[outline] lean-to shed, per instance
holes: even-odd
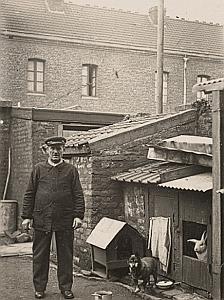
[[[136,226],[137,230],[141,228],[138,222],[141,216],[145,216],[145,236],[151,238],[150,223],[152,219],[169,219],[170,239],[171,250],[166,272],[161,268],[160,274],[172,280],[186,284],[203,294],[209,296],[212,290],[212,278],[210,268],[212,257],[211,241],[212,195],[213,182],[212,173],[212,139],[207,137],[182,135],[176,137],[170,138],[163,141],[158,145],[150,146],[148,154],[148,163],[113,176],[112,179],[119,181],[122,187],[123,191],[125,206],[125,220],[131,225]],[[205,232],[206,234],[206,246],[203,260],[194,250],[194,243],[190,240],[195,239],[200,240]],[[161,263],[163,261],[163,257],[153,251],[152,242],[151,243],[152,255],[158,257]],[[154,232],[160,232],[162,222],[158,227],[154,226]],[[157,243],[163,241],[162,233],[158,235]],[[168,229],[165,236],[169,237],[169,231]]]

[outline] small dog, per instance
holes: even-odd
[[[154,279],[154,284],[158,283],[157,282],[157,261],[155,258],[151,257],[146,257],[140,258],[140,257],[137,252],[136,254],[131,255],[129,259],[128,258],[128,263],[130,274],[132,278],[135,288],[134,292],[136,293],[140,291],[140,287],[138,281],[139,280],[143,280],[143,289],[145,290],[147,283],[150,283],[150,275],[152,275]]]

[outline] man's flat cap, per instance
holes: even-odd
[[[45,144],[48,146],[57,145],[65,145],[66,141],[67,140],[63,137],[59,136],[52,136],[54,137],[50,137],[45,140]]]

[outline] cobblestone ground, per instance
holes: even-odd
[[[35,299],[34,294],[32,282],[32,262],[31,257],[25,256],[16,256],[12,257],[0,257],[0,300],[17,300],[22,299],[26,300]],[[135,295],[125,288],[116,284],[112,282],[101,281],[90,279],[92,280],[81,277],[75,277],[74,282],[73,291],[75,295],[75,299],[86,300],[92,300],[95,298],[91,296],[94,292],[102,290],[112,291],[113,295],[113,300],[136,300],[141,299],[139,296]],[[45,299],[51,300],[55,300],[64,299],[60,294],[58,289],[57,280],[56,269],[53,267],[50,268],[49,279]]]

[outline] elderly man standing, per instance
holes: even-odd
[[[22,217],[23,219],[22,226],[27,229],[33,225],[34,230],[33,251],[33,280],[35,291],[35,298],[39,299],[44,298],[48,280],[49,266],[50,249],[52,234],[55,231],[58,267],[57,271],[59,288],[65,299],[70,299],[75,298],[72,291],[73,275],[73,249],[74,229],[79,228],[82,224],[85,206],[83,193],[77,169],[72,165],[67,163],[62,159],[64,148],[66,142],[66,138],[57,136],[48,138],[43,146],[45,151],[48,155],[48,160],[44,162],[35,165],[31,174],[27,189],[24,196]]]

